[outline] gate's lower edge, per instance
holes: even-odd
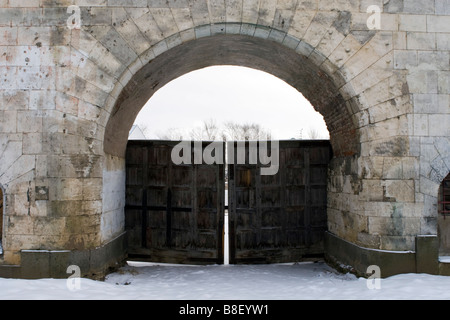
[[[198,265],[217,264],[223,264],[223,257],[217,257],[217,251],[209,250],[181,250],[161,249],[129,248],[128,253],[128,260],[133,261],[139,261],[163,263],[180,264],[194,264]]]
[[[324,258],[324,251],[323,246],[317,246],[313,248],[302,247],[298,248],[285,248],[281,249],[277,248],[268,249],[240,250],[230,260],[232,264],[264,264],[283,263],[298,262],[313,261]]]

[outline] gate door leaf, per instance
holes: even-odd
[[[192,143],[192,164],[174,164],[171,158],[172,149],[181,142],[169,141],[129,141],[126,156],[126,193],[125,222],[128,238],[128,248],[129,258],[158,262],[173,263],[191,263],[202,264],[223,262],[222,234],[223,230],[224,195],[224,164],[194,164],[194,147]],[[202,150],[209,144],[203,141]]]
[[[323,254],[323,246],[324,234],[327,228],[327,172],[328,164],[331,158],[331,148],[328,141],[292,141],[279,141],[279,169],[276,175],[261,175],[261,164],[249,164],[249,155],[254,163],[255,155],[251,156],[248,141],[245,150],[245,163],[238,158],[238,144],[234,144],[234,160],[228,158],[228,191],[230,242],[230,263],[275,263],[300,261]]]

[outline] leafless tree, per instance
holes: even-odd
[[[176,128],[170,128],[165,132],[160,132],[156,133],[157,138],[163,140],[173,140],[178,141],[176,140],[181,140],[185,139],[185,134],[180,129]]]
[[[219,139],[221,139],[219,127],[214,119],[204,120],[201,127],[197,127],[192,129],[190,133],[190,136],[192,140],[204,140],[213,141]]]
[[[181,130],[174,128],[168,129],[167,132],[161,133],[157,133],[157,138],[165,140],[181,140],[190,138],[190,139],[199,141],[202,140],[215,141],[219,140],[228,141],[268,140],[271,140],[271,134],[269,130],[262,128],[260,124],[252,123],[247,123],[241,124],[234,122],[227,122],[221,127],[218,126],[216,121],[212,119],[203,121],[202,125],[194,128],[187,134],[184,134]]]
[[[211,119],[204,121],[203,126],[206,139],[211,140],[215,140],[219,138],[219,128],[215,120],[214,119]]]
[[[318,130],[312,127],[310,129],[309,127],[308,133],[309,139],[314,140],[320,139],[320,134]]]
[[[271,135],[270,131],[263,128],[259,124],[253,123],[247,123],[241,124],[233,122],[226,122],[224,125],[223,135],[225,140],[233,140],[231,141],[244,140],[246,141],[251,140],[271,140]]]

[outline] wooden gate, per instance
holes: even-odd
[[[249,163],[249,142],[245,144],[245,164],[238,157],[237,142],[234,146],[234,159],[228,159],[228,204],[230,263],[272,263],[300,261],[306,258],[322,255],[324,234],[327,228],[327,169],[332,153],[329,141],[292,141],[279,141],[279,167],[276,175],[262,175],[260,169],[265,165]],[[156,141],[129,141],[126,158],[126,196],[125,221],[128,238],[128,258],[158,262],[207,264],[223,262],[223,236],[225,181],[223,164],[174,164],[171,158],[172,149],[180,142]],[[203,149],[210,143],[203,142]]]
[[[274,263],[299,261],[307,257],[315,256],[323,254],[323,245],[324,233],[327,228],[327,168],[332,154],[329,141],[279,141],[279,169],[276,175],[261,175],[260,170],[262,166],[249,164],[249,143],[246,144],[246,163],[241,165],[237,159],[237,144],[234,145],[234,162],[229,159],[228,174],[228,199],[230,243],[230,263]]]
[[[156,262],[177,263],[195,263],[202,264],[223,262],[222,236],[223,226],[224,198],[224,164],[218,164],[209,165],[203,164],[174,164],[171,158],[172,149],[180,142],[166,141],[129,141],[126,156],[126,192],[125,225],[128,236],[128,253],[130,259],[148,260]],[[206,141],[203,146],[207,145]]]

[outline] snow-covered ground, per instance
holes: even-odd
[[[434,276],[423,274],[403,274],[380,280],[378,289],[368,289],[378,284],[373,280],[368,280],[348,274],[341,274],[322,262],[293,264],[261,265],[230,265],[188,266],[136,263],[130,263],[118,272],[109,275],[105,281],[72,278],[67,280],[61,279],[24,280],[0,278],[0,299],[66,299],[93,299],[100,300],[119,299],[136,300],[140,299],[161,300],[259,300],[348,299],[450,299],[450,277]]]

